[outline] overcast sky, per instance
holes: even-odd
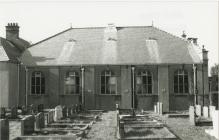
[[[0,0],[0,36],[5,38],[5,25],[9,22],[17,22],[20,27],[20,37],[25,39],[34,43],[39,41],[68,28],[72,25],[72,27],[102,26],[105,26],[109,23],[113,23],[118,26],[124,26],[143,25],[148,26],[152,25],[152,20],[155,26],[168,32],[178,36],[181,36],[183,29],[189,37],[197,37],[199,45],[205,45],[205,47],[209,52],[209,65],[211,66],[218,62],[218,1],[206,1],[175,1],[135,1],[128,1],[124,0],[116,1],[117,0],[111,1],[108,0],[98,1],[89,0],[85,1],[74,1],[64,0],[66,1],[56,0],[38,1],[34,0],[26,1],[4,0]]]

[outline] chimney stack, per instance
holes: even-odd
[[[186,36],[185,31],[183,31],[182,38],[186,39],[187,35]]]
[[[189,37],[191,38],[186,39],[191,42],[192,41],[194,45],[198,45],[197,42],[198,38],[197,38]]]
[[[6,39],[10,40],[15,38],[19,38],[19,28],[18,23],[8,23],[8,25],[6,27]]]
[[[208,61],[208,51],[206,50],[204,45],[203,44],[202,49],[203,61]]]

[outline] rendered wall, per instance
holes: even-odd
[[[17,75],[18,69],[17,64],[6,62],[0,62],[0,90],[1,106],[6,107],[10,107],[17,106],[18,104],[18,73]]]

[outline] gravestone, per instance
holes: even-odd
[[[49,124],[53,122],[54,120],[54,110],[50,110],[48,113],[47,123]]]
[[[28,109],[24,106],[21,107],[22,114],[21,112],[22,115],[26,115],[28,113]]]
[[[205,130],[205,132],[212,136],[217,137],[215,138],[219,139],[219,110],[214,110],[216,111],[212,112],[212,119],[213,125],[213,129],[209,129]]]
[[[158,101],[157,104],[157,113],[160,114],[160,106]]]
[[[5,118],[6,116],[6,111],[5,107],[0,107],[0,116],[1,118]]]
[[[120,138],[123,138],[125,134],[124,125],[125,123],[122,121],[121,120],[119,128]]]
[[[201,116],[201,105],[196,105],[195,107],[195,111],[197,116]]]
[[[161,114],[162,116],[163,112],[163,103],[161,101],[159,104],[159,110],[160,108],[159,114]]]
[[[57,121],[61,119],[62,117],[63,119],[62,108],[59,104],[59,106],[56,106],[55,108],[54,121]]]
[[[33,133],[34,131],[34,123],[35,119],[33,115],[31,115],[24,117],[21,121],[21,133],[22,137],[24,135],[29,135]]]
[[[9,116],[13,119],[16,119],[18,114],[17,111],[17,107],[12,107],[11,110],[11,116]]]
[[[204,106],[203,109],[203,116],[206,118],[210,117],[209,116],[209,111],[207,106]]]
[[[63,106],[62,113],[63,113],[63,117],[66,118],[67,118],[67,107],[65,106]]]
[[[67,116],[70,117],[71,115],[71,109],[72,111],[71,107],[68,107],[67,110]]]
[[[37,107],[38,112],[43,112],[44,108],[44,105],[43,104],[39,104]]]
[[[45,122],[44,113],[41,112],[37,114],[35,118],[36,128],[37,129],[41,129],[45,127]]]
[[[194,106],[190,106],[189,109],[189,117],[190,123],[191,125],[195,125],[195,111]]]
[[[0,119],[0,129],[1,131],[0,136],[0,140],[9,140],[9,123],[8,119]]]
[[[209,106],[209,115],[212,119],[212,115],[213,113],[216,109],[216,107],[214,106]]]
[[[158,106],[154,105],[154,112],[157,113],[157,107]]]

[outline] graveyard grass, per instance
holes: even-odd
[[[205,134],[205,129],[211,129],[214,127],[210,126],[192,126],[189,121],[189,118],[171,118],[163,117],[163,120],[166,121],[167,125],[172,132],[182,140],[215,140],[217,139],[211,136],[206,133]]]
[[[172,118],[162,117],[162,118],[166,123],[169,129],[177,136],[182,140],[217,140],[213,137],[212,137],[205,133],[205,129],[212,129],[212,126],[194,126],[190,125],[189,120],[189,118]],[[116,139],[116,115],[115,111],[110,111],[108,112],[103,114],[101,118],[102,120],[95,123],[88,134],[84,139],[99,139],[99,140],[103,139],[107,139],[112,140]],[[10,129],[10,140],[16,137],[21,135],[20,130],[21,129],[20,122],[16,121],[9,121]]]

